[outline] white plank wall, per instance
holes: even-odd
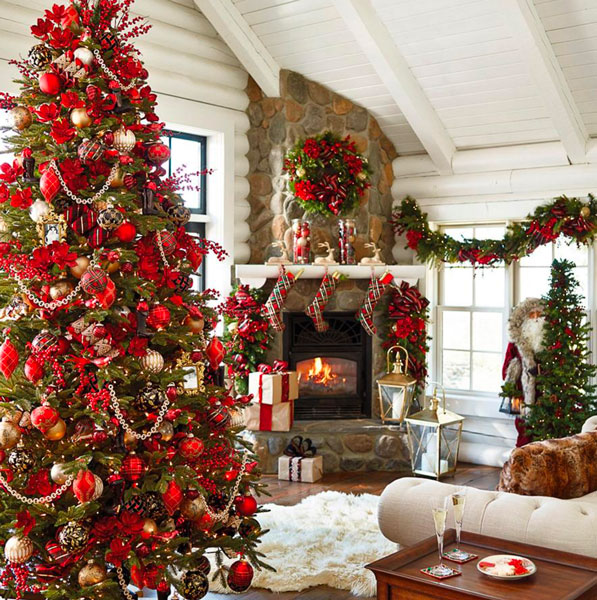
[[[234,55],[206,19],[194,6],[192,0],[137,0],[134,6],[136,14],[144,15],[152,25],[150,32],[136,43],[150,74],[149,82],[158,94],[182,98],[195,103],[197,114],[215,107],[229,111],[230,119],[234,124],[235,162],[235,219],[240,225],[235,228],[234,253],[236,262],[247,262],[250,252],[246,242],[250,231],[244,222],[250,212],[246,198],[248,191],[246,176],[248,172],[248,162],[245,156],[248,149],[247,132],[249,124],[245,111],[248,101],[245,91],[248,75]],[[25,5],[17,0],[0,0],[0,81],[2,89],[9,89],[12,78],[18,75],[16,68],[8,66],[8,60],[19,55],[25,56],[34,42],[29,29],[44,10],[53,4],[53,0],[31,0]]]

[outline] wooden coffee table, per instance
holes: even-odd
[[[377,600],[460,600],[464,599],[507,600],[597,600],[597,559],[499,539],[481,535],[463,532],[461,547],[471,553],[477,554],[479,558],[461,565],[446,560],[446,565],[461,569],[462,575],[439,581],[421,573],[419,569],[438,564],[437,542],[435,536],[366,566],[377,576]],[[527,578],[515,581],[503,581],[490,578],[477,570],[477,562],[491,554],[513,554],[530,558],[537,565],[537,573]],[[455,547],[455,532],[452,528],[445,533],[445,551]]]

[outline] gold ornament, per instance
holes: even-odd
[[[357,179],[361,181],[366,181],[368,177],[367,173],[363,171],[360,171],[357,175]]]
[[[50,472],[50,476],[53,482],[59,485],[63,485],[68,479],[68,474],[64,471],[65,467],[65,463],[55,463],[52,467]]]
[[[151,536],[156,535],[158,532],[158,527],[156,523],[153,519],[149,518],[145,518],[143,525],[143,531],[146,535]]]
[[[112,274],[117,272],[120,268],[120,263],[117,261],[112,262],[108,263],[106,270],[108,274]]]
[[[65,280],[61,280],[50,287],[50,295],[53,300],[57,300],[67,295],[74,290],[73,285],[69,281]]]
[[[106,568],[90,559],[87,564],[81,569],[78,575],[78,582],[81,587],[87,587],[99,584],[107,578]]]
[[[119,188],[124,186],[124,175],[121,169],[117,169],[116,173],[110,184],[111,189],[112,188]]]
[[[174,427],[170,421],[163,421],[160,425],[157,432],[161,435],[161,440],[165,442],[169,441],[173,438],[174,434]]]
[[[21,432],[19,427],[15,424],[9,421],[2,421],[0,424],[0,448],[5,450],[12,448],[16,446],[21,437]]]
[[[33,555],[34,547],[31,539],[26,536],[14,535],[7,540],[4,547],[4,556],[7,562],[12,563],[20,564],[25,562]]]
[[[53,441],[59,441],[65,436],[66,432],[66,425],[63,419],[59,419],[56,425],[45,431],[44,435],[48,440]]]
[[[76,265],[70,268],[70,272],[73,277],[80,279],[87,269],[90,263],[90,261],[87,257],[83,256],[79,256],[76,260]]]
[[[93,120],[87,112],[85,108],[75,108],[71,111],[70,118],[71,122],[76,128],[80,129],[88,127],[92,124]]]
[[[162,355],[158,352],[149,348],[146,353],[141,359],[141,366],[147,371],[151,373],[158,373],[163,370],[164,364],[164,359]]]
[[[204,318],[195,318],[188,314],[184,321],[184,323],[192,334],[199,334],[203,332],[204,326]]]
[[[93,494],[90,500],[91,501],[97,500],[102,494],[104,490],[104,485],[102,480],[99,476],[94,474],[95,485],[95,489]]]
[[[583,206],[580,211],[580,215],[584,218],[587,219],[591,214],[590,208],[587,206]]]
[[[138,438],[128,431],[125,431],[123,435],[123,442],[126,448],[129,449],[135,449],[138,444]]]
[[[10,112],[10,116],[12,120],[12,125],[15,130],[21,131],[31,126],[32,122],[32,116],[30,112],[27,107],[19,105],[13,108]]]
[[[205,513],[206,506],[204,500],[202,496],[198,496],[197,498],[193,499],[185,498],[182,502],[180,506],[180,510],[183,516],[189,520],[194,521],[199,520]]]
[[[125,154],[131,151],[135,147],[136,139],[135,134],[130,130],[126,130],[122,125],[114,134],[113,147],[121,153]]]

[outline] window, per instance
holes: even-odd
[[[207,140],[205,136],[180,132],[172,132],[171,136],[163,138],[163,142],[169,146],[171,154],[170,159],[164,167],[169,176],[182,167],[186,173],[202,173],[198,176],[192,177],[189,186],[199,186],[199,190],[182,190],[181,195],[185,204],[191,211],[191,219],[187,226],[187,231],[203,238],[206,236],[206,224],[209,220],[207,215],[206,188],[207,177],[205,173],[206,167],[206,156]],[[195,289],[204,290],[206,273],[204,260],[193,280]]]
[[[540,247],[534,253],[507,267],[503,266],[475,268],[469,265],[445,265],[439,270],[438,285],[436,360],[437,379],[442,382],[446,389],[456,393],[472,393],[494,397],[499,393],[502,382],[501,369],[507,338],[506,329],[508,316],[512,307],[528,297],[541,297],[548,289],[551,264],[554,258],[567,258],[576,264],[575,273],[589,307],[590,273],[591,252],[589,248],[567,243],[563,238],[554,243]],[[506,224],[469,226],[444,226],[441,231],[455,238],[500,239],[504,235]]]

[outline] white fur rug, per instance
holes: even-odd
[[[397,545],[384,538],[379,529],[377,521],[378,496],[368,494],[354,495],[331,491],[327,491],[306,498],[295,506],[264,505],[270,512],[257,515],[263,529],[271,530],[263,536],[258,549],[266,555],[265,562],[276,568],[276,573],[265,570],[255,572],[253,587],[264,588],[275,592],[300,591],[313,586],[323,585],[348,591],[357,596],[370,597],[376,594],[375,578],[371,572],[364,569],[365,565],[397,550]],[[215,580],[210,586],[213,592],[224,592]]]

